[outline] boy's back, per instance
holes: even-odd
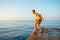
[[[41,14],[40,14],[36,12],[34,13],[36,14],[34,14],[37,20],[38,19],[43,19]]]

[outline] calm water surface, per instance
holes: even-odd
[[[30,20],[22,20],[24,21],[19,20],[9,21],[11,20],[7,21],[0,21],[0,40],[27,40],[27,39],[31,34],[33,30],[34,26],[33,28],[34,21]],[[47,20],[45,21],[44,21],[41,23],[41,27],[44,26],[44,28],[60,28],[60,20]],[[60,33],[59,32],[59,34],[60,34]]]

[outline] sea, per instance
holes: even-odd
[[[0,40],[28,40],[29,35],[30,36],[34,29],[34,20],[1,20],[0,23]],[[46,21],[42,21],[42,24],[41,22],[40,27],[44,26],[44,28],[60,28],[60,20],[44,20]]]

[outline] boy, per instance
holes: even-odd
[[[39,25],[41,24],[42,20],[44,20],[41,14],[38,13],[34,10],[32,10],[33,15],[37,18],[36,19],[34,25],[34,31],[35,33],[37,26],[40,31],[41,32],[42,32],[41,27]]]

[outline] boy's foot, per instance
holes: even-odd
[[[38,28],[39,32],[42,33],[43,31],[43,30]]]
[[[41,33],[44,31],[41,29],[40,32]]]
[[[36,30],[34,30],[33,33],[36,33]]]
[[[42,33],[42,31],[39,32]]]

